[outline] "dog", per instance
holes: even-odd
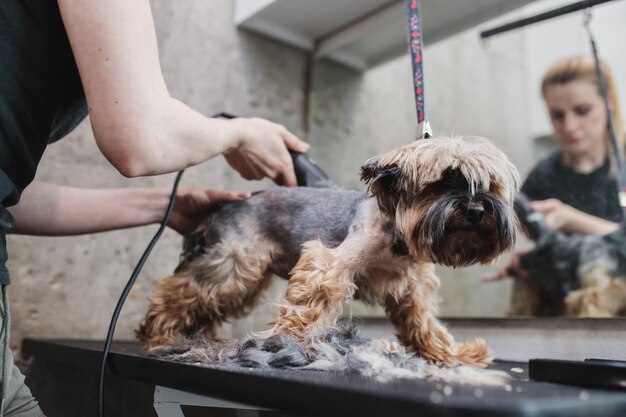
[[[408,350],[437,365],[454,366],[464,364],[483,366],[491,362],[490,351],[482,339],[458,343],[437,318],[437,292],[440,282],[434,271],[434,263],[455,267],[491,262],[514,245],[518,225],[512,205],[520,185],[519,172],[500,149],[487,139],[475,137],[435,137],[421,140],[366,161],[361,168],[361,178],[368,186],[367,192],[334,188],[276,188],[257,193],[244,201],[225,204],[211,212],[195,231],[185,237],[180,264],[173,275],[157,282],[145,317],[136,333],[145,348],[176,344],[181,338],[197,335],[212,336],[216,327],[229,318],[242,316],[249,312],[270,282],[271,273],[289,279],[286,300],[272,323],[271,334],[290,334],[304,340],[308,331],[334,325],[345,300],[357,299],[384,307],[397,331],[397,338]]]
[[[526,197],[520,192],[514,206],[520,220],[530,237],[535,243],[535,248],[522,256],[521,263],[529,272],[529,279],[515,279],[512,295],[511,315],[557,316],[562,315],[580,317],[613,317],[626,315],[626,221],[622,221],[615,232],[602,236],[594,236],[570,235],[549,229],[540,215],[532,210]]]

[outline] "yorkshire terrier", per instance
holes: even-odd
[[[529,272],[528,279],[516,279],[512,296],[511,314],[516,315],[595,317],[613,317],[626,315],[626,221],[622,221],[617,231],[604,236],[592,236],[570,235],[549,229],[540,215],[532,210],[526,197],[520,192],[515,203],[515,209],[530,238],[536,242],[535,248],[524,255],[521,260],[522,264]]]
[[[411,351],[434,364],[450,366],[465,364],[484,366],[491,361],[489,349],[482,339],[458,343],[437,318],[437,290],[441,284],[434,272],[434,264],[460,267],[476,263],[489,263],[514,245],[518,223],[512,206],[520,184],[518,172],[502,151],[486,139],[474,137],[436,137],[418,141],[366,161],[361,168],[361,178],[368,186],[368,193],[336,188],[277,188],[257,193],[244,201],[224,204],[209,214],[196,230],[185,237],[180,264],[173,275],[157,282],[146,316],[136,333],[145,348],[178,343],[181,336],[212,335],[216,327],[228,318],[241,316],[250,311],[270,282],[271,273],[290,279],[285,300],[272,324],[272,333],[294,335],[304,340],[307,331],[334,325],[345,300],[356,299],[383,306],[396,329],[399,341]]]

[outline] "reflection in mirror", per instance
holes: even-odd
[[[619,223],[616,231],[601,235],[567,234],[550,228],[542,216],[538,216],[524,194],[520,194],[516,209],[530,236],[535,242],[535,247],[519,258],[526,275],[515,280],[512,302],[512,311],[517,314],[546,316],[561,315],[580,317],[608,317],[623,316],[626,308],[626,283],[624,271],[626,271],[626,222]]]
[[[478,35],[481,30],[563,5],[564,1],[544,0],[476,28],[427,46],[424,54],[426,105],[435,135],[475,135],[490,138],[504,150],[526,179],[524,191],[528,199],[519,216],[530,234],[521,234],[515,251],[502,257],[495,264],[457,269],[438,267],[437,272],[442,281],[440,315],[447,317],[484,317],[569,315],[581,317],[612,317],[624,314],[626,302],[626,254],[625,227],[619,227],[622,211],[618,203],[615,175],[617,171],[607,139],[606,114],[592,76],[582,79],[561,79],[541,88],[542,78],[559,58],[577,55],[589,55],[590,50],[580,14],[573,14],[515,31],[481,42]],[[312,154],[333,180],[345,187],[365,188],[358,180],[358,167],[368,158],[414,140],[416,131],[410,64],[407,55],[360,73],[323,61],[317,62],[313,72],[309,119]],[[603,57],[615,75],[612,97],[616,128],[623,147],[622,113],[616,101],[626,87],[626,60],[622,52],[626,31],[619,17],[626,15],[626,3],[615,2],[594,8],[591,26]],[[383,311],[354,305],[354,315],[382,315]]]

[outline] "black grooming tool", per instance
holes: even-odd
[[[328,187],[331,183],[330,179],[311,157],[300,152],[290,151],[298,184],[299,186],[316,187]]]
[[[330,179],[312,158],[303,153],[293,151],[289,151],[292,159],[297,180],[298,186],[317,187],[328,187],[331,183]],[[225,112],[221,112],[214,115],[213,117],[232,119],[238,116]]]
[[[542,215],[534,211],[531,206],[530,201],[524,193],[520,192],[517,197],[514,203],[514,208],[519,218],[526,229],[530,238],[534,241],[537,242],[548,236],[552,232],[545,223]]]
[[[585,361],[559,360],[548,359],[531,359],[529,362],[529,376],[533,380],[574,385],[623,390],[626,388],[626,362],[617,360],[586,359]]]

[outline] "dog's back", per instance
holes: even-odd
[[[227,242],[234,244],[241,242],[247,243],[261,239],[280,248],[277,252],[276,261],[271,269],[275,273],[285,277],[298,258],[303,243],[313,240],[321,240],[327,247],[336,247],[345,239],[361,202],[365,199],[365,194],[360,191],[335,188],[311,188],[307,187],[287,188],[283,187],[256,193],[247,200],[224,204],[212,211],[196,230],[185,237],[181,262],[177,270],[183,268],[217,244]]]

